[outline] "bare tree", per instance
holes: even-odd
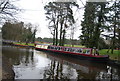
[[[16,0],[0,0],[0,23],[6,20],[13,19],[14,18],[15,20],[15,15],[17,14],[20,9],[17,8],[14,4],[15,1],[18,1]]]
[[[53,45],[57,45],[64,46],[65,38],[67,30],[70,26],[73,26],[71,25],[75,23],[75,22],[72,9],[72,5],[73,6],[79,7],[78,6],[75,2],[71,3],[73,2],[66,2],[68,3],[62,2],[50,2],[49,4],[44,7],[47,12],[46,13],[46,17],[49,21],[49,28],[51,32],[51,33],[53,36]]]

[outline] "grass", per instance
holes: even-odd
[[[73,47],[76,47],[85,48],[85,46],[79,45],[74,45]],[[64,46],[68,47],[72,47],[73,46],[69,44],[65,44]]]
[[[110,59],[115,60],[120,60],[120,50],[114,50],[114,53],[112,55],[111,50],[107,53],[108,49],[103,49],[99,51],[100,55],[109,55],[110,57]]]
[[[26,43],[21,43],[15,42],[14,44],[26,45]],[[34,43],[28,43],[28,46],[34,46]]]

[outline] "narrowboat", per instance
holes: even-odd
[[[78,58],[92,61],[97,62],[107,62],[109,60],[109,56],[107,55],[102,55],[94,54],[93,51],[95,51],[91,48],[86,48],[72,47],[58,46],[51,45],[45,44],[36,44],[35,47],[36,50],[43,51],[51,52],[55,53],[62,54],[70,56],[74,56]]]

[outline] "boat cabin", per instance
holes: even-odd
[[[44,44],[37,44],[36,47],[39,48],[51,50],[55,51],[53,50],[59,51],[70,52],[84,54],[92,54],[92,49],[90,48],[82,48],[74,47],[70,47],[56,46]]]

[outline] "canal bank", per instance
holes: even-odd
[[[13,69],[12,65],[8,59],[9,58],[6,58],[3,54],[2,59],[2,69],[1,67],[2,71],[2,79],[5,80],[9,79],[14,80],[15,74],[13,70]]]
[[[0,53],[0,81],[2,80],[2,53]]]

